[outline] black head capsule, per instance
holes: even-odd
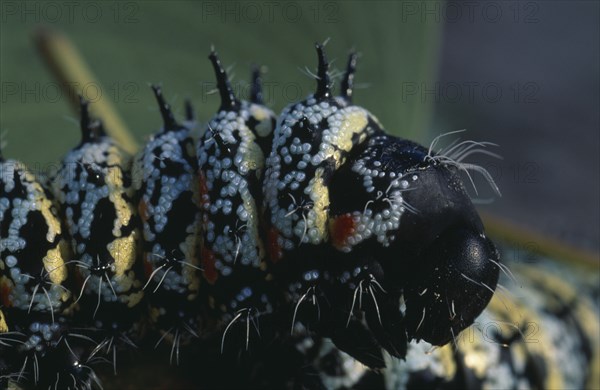
[[[219,91],[221,98],[221,102],[220,111],[230,111],[239,108],[240,103],[234,94],[229,80],[226,72],[224,68],[223,68],[216,52],[213,50],[209,56],[214,68],[217,81],[217,87]]]
[[[461,177],[459,168],[432,160],[426,148],[409,141],[387,136],[369,150],[377,159],[380,170],[396,172],[400,193],[395,196],[383,193],[392,203],[404,207],[398,229],[392,232],[394,240],[388,248],[382,248],[380,257],[386,273],[392,280],[398,280],[403,287],[406,304],[406,328],[409,338],[422,339],[436,345],[442,345],[450,341],[471,324],[487,305],[494,293],[499,275],[499,255],[493,243],[486,237],[481,220],[467,193]],[[377,202],[373,202],[368,207],[373,210]]]
[[[331,95],[331,81],[329,73],[329,64],[325,55],[323,45],[318,43],[316,45],[317,54],[318,56],[317,89],[314,95],[316,99],[321,100],[329,98]]]
[[[153,91],[156,99],[159,106],[164,123],[164,131],[180,129],[182,126],[175,121],[174,115],[169,104],[165,100],[162,91],[162,87],[155,85],[150,85]]]
[[[263,105],[264,103],[261,76],[260,67],[256,65],[252,65],[252,77],[250,95],[250,102],[255,104],[259,104]]]
[[[417,339],[423,339],[435,345],[443,345],[455,338],[462,330],[471,325],[487,305],[494,293],[499,278],[499,255],[493,243],[482,233],[462,227],[451,227],[443,232],[427,249],[421,256],[421,261],[428,266],[420,271],[419,282],[406,289],[405,298],[407,305],[406,317],[407,321],[407,332],[410,337]]]
[[[356,70],[357,56],[357,52],[351,52],[348,57],[347,68],[341,83],[341,97],[350,103],[352,102],[352,98],[354,86],[354,79]]]
[[[472,323],[486,306],[494,293],[499,274],[499,256],[493,244],[485,235],[482,223],[464,187],[459,168],[433,160],[427,149],[416,143],[387,135],[382,135],[371,138],[353,162],[344,166],[334,174],[330,193],[331,201],[330,213],[333,222],[330,229],[333,245],[342,251],[359,255],[364,252],[373,256],[381,263],[385,277],[384,287],[389,293],[399,292],[403,294],[406,304],[404,325],[409,338],[422,339],[436,345],[443,345]]]
[[[406,256],[411,258],[410,265],[404,272],[417,277],[407,281],[405,290],[407,329],[409,336],[416,339],[423,339],[435,345],[442,345],[450,341],[471,324],[487,305],[494,293],[499,277],[499,255],[493,243],[486,237],[482,223],[464,188],[456,167],[434,164],[417,171],[418,180],[414,190],[404,193],[404,200],[420,212],[408,213],[402,224],[406,227],[400,236],[399,246],[407,250]]]

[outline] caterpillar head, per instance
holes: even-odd
[[[466,191],[460,176],[460,168],[432,156],[427,149],[415,143],[382,134],[369,140],[352,165],[344,166],[335,177],[332,195],[332,236],[334,245],[343,251],[361,254],[376,253],[384,268],[386,287],[405,295],[406,306],[405,321],[408,335],[438,345],[443,345],[472,323],[485,307],[493,294],[499,275],[499,256],[493,244],[485,235],[482,223]],[[345,196],[351,190],[353,197]]]
[[[413,191],[404,193],[405,200],[418,212],[406,214],[396,244],[391,247],[404,255],[396,256],[396,260],[408,261],[409,265],[400,272],[419,276],[407,278],[405,291],[407,328],[409,335],[417,339],[423,339],[435,345],[443,345],[472,323],[487,305],[493,294],[499,278],[499,254],[491,240],[486,237],[482,223],[466,191],[460,176],[460,167],[431,160],[429,152],[414,173],[418,179]]]

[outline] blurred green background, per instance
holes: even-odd
[[[29,164],[38,163],[43,165],[58,160],[79,138],[76,116],[69,105],[67,96],[58,92],[56,81],[36,51],[31,37],[37,27],[44,26],[62,31],[70,37],[102,86],[83,85],[84,95],[93,102],[99,98],[112,100],[129,127],[139,141],[160,127],[160,118],[148,83],[162,83],[167,97],[182,115],[184,98],[191,98],[202,122],[206,121],[218,108],[218,95],[206,95],[214,86],[213,71],[207,58],[211,45],[215,46],[225,66],[230,66],[238,92],[245,94],[251,63],[263,64],[267,72],[264,76],[266,101],[277,112],[290,102],[303,98],[314,90],[315,82],[302,71],[306,67],[314,71],[316,64],[314,43],[330,39],[326,48],[333,69],[341,72],[345,67],[347,54],[352,47],[360,53],[355,101],[371,110],[390,132],[413,138],[429,124],[431,105],[415,101],[402,103],[399,94],[403,82],[418,83],[432,78],[436,70],[440,24],[423,22],[417,18],[404,18],[401,3],[356,1],[338,2],[223,2],[159,1],[121,2],[2,2],[1,69],[2,93],[0,127],[5,134],[6,156],[18,158]]]

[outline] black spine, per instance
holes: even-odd
[[[165,100],[162,91],[161,87],[156,85],[150,85],[153,91],[157,101],[160,109],[164,124],[164,131],[173,130],[181,127],[175,119],[172,111],[169,104]]]
[[[323,46],[317,42],[316,47],[318,56],[317,89],[315,95],[316,99],[326,99],[330,97],[331,93],[331,82],[328,70],[329,70],[329,64],[325,55]]]
[[[89,114],[89,102],[81,95],[79,95],[80,111],[80,126],[82,138],[81,139],[81,144],[86,143],[91,141],[94,135],[93,125],[91,118]]]
[[[354,79],[356,70],[357,56],[356,52],[351,52],[348,57],[347,68],[341,83],[341,96],[351,103],[353,94],[354,84]]]
[[[195,114],[194,109],[192,103],[190,99],[186,99],[184,104],[185,106],[185,115],[186,121],[192,122],[195,121]]]
[[[250,102],[257,104],[264,104],[263,95],[261,75],[260,71],[260,67],[254,65],[252,68],[252,78]]]
[[[230,111],[235,109],[239,107],[239,102],[236,98],[231,87],[227,74],[224,68],[223,68],[216,52],[214,50],[210,53],[209,58],[213,65],[217,81],[217,87],[219,91],[221,98],[221,105],[220,110]]]

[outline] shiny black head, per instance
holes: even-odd
[[[419,259],[421,266],[415,274],[416,278],[405,289],[407,332],[410,338],[423,339],[435,345],[443,345],[457,336],[459,332],[471,325],[492,298],[499,277],[498,253],[493,243],[482,234],[462,228],[450,228],[441,233],[422,253]]]
[[[345,164],[334,174],[330,188],[330,230],[333,244],[342,252],[342,266],[371,257],[382,266],[376,281],[386,290],[385,298],[392,302],[384,307],[382,297],[378,297],[375,321],[369,322],[369,328],[378,338],[379,344],[393,354],[403,355],[402,343],[406,343],[406,338],[422,339],[435,345],[443,345],[472,323],[488,304],[494,292],[499,274],[499,256],[493,244],[485,235],[483,225],[463,185],[461,167],[436,155],[417,143],[384,134],[373,137],[357,148],[352,163]],[[404,297],[405,311],[400,306],[400,297]]]
[[[401,193],[403,200],[412,211],[404,213],[393,244],[388,251],[385,263],[387,280],[398,280],[403,291],[406,304],[405,321],[409,337],[424,340],[436,345],[442,345],[450,341],[461,331],[472,324],[487,305],[494,293],[499,275],[499,255],[494,245],[485,235],[483,224],[464,187],[459,167],[432,159],[426,149],[409,141],[395,140],[395,146],[388,147],[385,151],[390,159],[411,183],[410,190]]]

